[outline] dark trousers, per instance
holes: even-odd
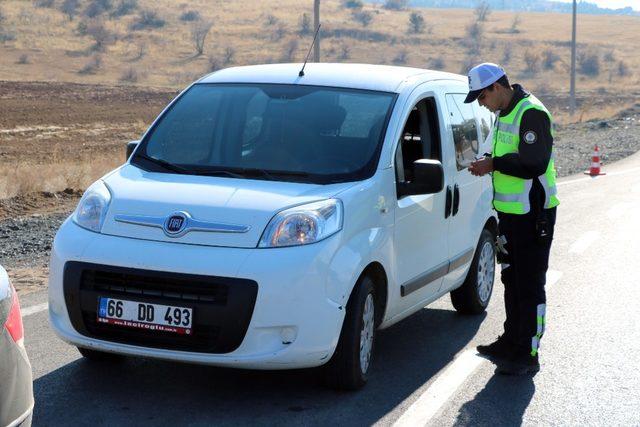
[[[518,355],[537,355],[540,340],[544,332],[546,308],[545,282],[551,244],[556,217],[556,208],[544,210],[542,214],[537,216],[534,212],[524,215],[516,215],[499,213],[499,229],[500,235],[506,238],[506,248],[508,255],[501,261],[502,265],[501,279],[505,287],[504,299],[506,312],[506,319],[504,323],[504,333],[506,338],[516,346]],[[548,239],[539,238],[536,223],[541,215],[545,217],[547,222]]]

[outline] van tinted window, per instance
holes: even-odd
[[[244,169],[257,169],[268,172],[257,177],[271,180],[280,176],[284,179],[319,182],[336,182],[363,179],[375,171],[387,121],[396,98],[395,94],[360,90],[294,85],[228,84],[196,84],[175,102],[143,140],[139,158],[131,160],[141,166],[151,167],[148,163],[155,159],[178,166],[187,173],[205,173],[209,170],[229,170],[239,173]]]

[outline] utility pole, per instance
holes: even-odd
[[[314,0],[314,29],[318,30],[317,29],[320,23],[320,0]],[[320,41],[321,37],[319,33],[314,47],[314,62],[319,63],[320,61]]]
[[[576,108],[575,89],[576,60],[576,38],[577,4],[577,0],[573,0],[573,16],[572,33],[571,56],[570,98],[570,113],[572,117],[575,113]]]

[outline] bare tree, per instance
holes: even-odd
[[[491,12],[490,5],[487,1],[483,1],[478,4],[478,5],[475,10],[475,12],[478,21],[482,22],[486,21],[486,20],[488,16]]]
[[[203,21],[195,21],[192,27],[191,32],[191,39],[194,44],[195,49],[198,56],[203,54],[204,50],[204,46],[205,40],[209,32],[212,27],[212,23]]]
[[[484,28],[481,21],[471,22],[466,28],[467,42],[467,47],[469,48],[470,54],[475,55],[480,55],[481,52],[484,34]]]
[[[412,34],[419,33],[423,33],[425,29],[425,22],[424,18],[421,14],[416,12],[411,12],[409,20],[409,33]]]

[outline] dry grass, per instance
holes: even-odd
[[[16,162],[0,165],[0,199],[10,198],[17,195],[43,191],[56,192],[69,188],[74,189],[84,189],[97,179],[123,162],[124,152],[124,147],[120,156],[104,154],[88,158],[69,161],[55,159],[49,164],[34,164],[27,162]]]
[[[138,0],[140,10],[152,10],[167,23],[163,28],[131,31],[130,26],[138,17],[138,12],[119,18],[86,21],[87,25],[101,22],[111,37],[102,48],[100,65],[91,73],[78,73],[94,59],[95,39],[77,34],[81,16],[71,21],[60,10],[34,7],[33,2],[21,0],[2,0],[3,24],[16,38],[0,43],[0,80],[77,82],[91,84],[118,84],[122,81],[148,86],[182,87],[198,77],[230,62],[239,65],[273,62],[283,58],[296,62],[302,62],[314,33],[300,35],[300,22],[303,12],[311,15],[313,2],[294,0],[247,0],[243,1],[203,0]],[[532,89],[546,102],[545,93],[550,99],[550,108],[559,122],[611,117],[626,107],[630,97],[640,92],[640,57],[637,53],[637,36],[640,32],[640,17],[579,15],[579,52],[598,55],[603,68],[597,76],[578,75],[577,90],[584,100],[604,86],[613,102],[583,103],[575,117],[571,120],[559,97],[565,97],[569,90],[571,15],[560,14],[492,12],[482,24],[482,39],[479,44],[467,40],[466,29],[477,20],[473,10],[418,9],[430,31],[407,35],[412,9],[394,11],[366,3],[361,10],[372,15],[372,20],[366,27],[354,20],[351,9],[343,8],[343,0],[323,0],[321,14],[324,34],[342,35],[322,38],[322,61],[385,64],[397,63],[424,68],[434,67],[458,73],[477,60],[500,62],[508,55],[507,70],[512,80]],[[57,191],[68,187],[81,189],[122,161],[123,151],[103,150],[69,160],[57,153],[49,164],[33,164],[26,160],[0,164],[0,198],[33,191]],[[196,57],[191,37],[192,23],[180,19],[187,11],[199,10],[200,20],[214,23],[203,47],[203,54]],[[551,67],[543,67],[535,73],[527,72],[527,52],[547,52],[556,53]],[[621,73],[619,60],[611,67],[607,58],[625,58]],[[512,27],[517,18],[517,33]]]
[[[146,71],[146,77],[137,83],[146,85],[175,86],[179,75],[190,74],[196,75],[208,72],[207,56],[223,57],[226,48],[234,48],[234,63],[241,65],[266,62],[279,57],[292,38],[300,40],[300,49],[292,60],[301,61],[312,36],[298,34],[302,13],[311,13],[312,3],[293,0],[272,1],[248,0],[242,2],[215,0],[194,0],[178,3],[168,0],[139,0],[140,9],[152,9],[167,23],[163,28],[134,31],[128,29],[138,14],[103,20],[104,27],[117,39],[105,47],[103,72],[78,76],[77,72],[86,62],[85,53],[89,52],[94,41],[88,36],[77,36],[76,29],[81,17],[70,21],[59,10],[33,7],[31,3],[19,0],[4,0],[3,11],[17,38],[0,45],[0,79],[49,80],[95,83],[116,82],[131,65],[132,54],[141,45],[148,46],[144,55],[135,62],[138,71]],[[350,53],[348,61],[391,64],[400,51],[407,51],[407,66],[428,67],[430,57],[444,57],[449,71],[458,72],[467,61],[465,30],[476,18],[473,10],[419,9],[432,31],[428,34],[408,34],[410,14],[416,10],[392,11],[377,5],[366,4],[362,10],[372,13],[373,19],[366,29],[353,20],[350,9],[344,8],[339,0],[327,0],[322,3],[323,30],[328,34],[339,34],[338,30],[358,30],[382,41],[358,40],[346,37],[330,37],[322,40],[323,61],[340,61],[340,46],[348,45]],[[508,44],[515,48],[508,67],[511,75],[531,86],[548,79],[551,90],[568,92],[569,79],[567,71],[569,60],[570,16],[561,14],[521,13],[517,34],[509,30],[516,14],[507,12],[492,12],[482,24],[484,37],[478,58],[498,62],[502,59],[504,47]],[[640,56],[636,55],[637,35],[640,31],[640,19],[633,17],[580,15],[580,51],[613,52],[616,57],[628,59],[628,69],[640,70]],[[532,47],[541,50],[553,47],[560,57],[557,69],[538,73],[534,76],[527,75],[524,54]],[[202,20],[214,24],[203,48],[204,56],[196,58],[190,38],[191,25],[180,17],[189,10],[199,10]],[[580,81],[579,89],[591,89],[608,82],[608,75],[599,75]],[[613,83],[638,88],[640,75],[615,76]],[[32,60],[17,73],[14,64],[26,52]],[[277,25],[267,25],[269,17],[277,17]]]

